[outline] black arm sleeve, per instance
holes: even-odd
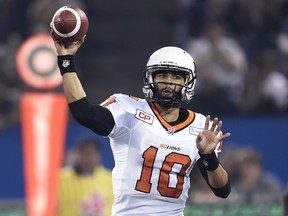
[[[74,118],[82,125],[90,129],[94,132],[100,135],[105,136],[109,135],[109,134],[112,130],[115,124],[115,122],[111,112],[106,108],[103,107],[99,105],[93,105],[88,102],[86,98],[87,97],[85,97],[81,99],[68,104],[70,110]]]
[[[231,186],[229,180],[228,180],[227,184],[220,188],[216,188],[212,187],[209,183],[208,175],[205,167],[203,163],[201,158],[197,160],[197,164],[201,173],[202,177],[204,178],[206,182],[209,186],[215,195],[222,198],[227,198],[229,195],[231,191]]]

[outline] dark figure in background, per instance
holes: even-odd
[[[93,215],[102,216],[110,216],[112,204],[114,200],[112,189],[111,171],[104,167],[101,163],[101,151],[99,143],[94,138],[85,138],[78,143],[73,149],[68,152],[67,156],[70,155],[70,161],[67,161],[68,165],[63,168],[61,172],[58,211],[58,216],[89,216]]]

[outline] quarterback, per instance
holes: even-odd
[[[187,52],[177,47],[164,47],[154,52],[148,60],[144,73],[144,82],[143,91],[145,98],[141,99],[123,94],[115,94],[111,96],[101,104],[95,105],[88,102],[85,92],[78,78],[73,58],[84,41],[83,39],[66,47],[51,34],[58,54],[58,63],[63,79],[64,93],[71,112],[75,119],[82,125],[103,136],[109,137],[115,161],[115,166],[112,170],[114,202],[112,209],[112,216],[182,216],[190,185],[189,174],[194,165],[199,166],[203,177],[215,195],[224,198],[228,197],[231,189],[227,173],[219,162],[217,154],[221,149],[221,144],[224,139],[230,136],[230,133],[221,134],[222,122],[217,118],[211,119],[207,116],[182,108],[180,105],[191,100],[194,93],[196,77],[194,60]]]

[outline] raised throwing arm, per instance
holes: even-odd
[[[63,80],[64,93],[71,112],[74,118],[82,125],[90,129],[96,133],[100,135],[107,136],[112,130],[115,124],[112,114],[109,110],[99,105],[93,105],[87,101],[86,94],[80,81],[77,75],[75,66],[74,57],[81,46],[84,42],[85,36],[80,40],[73,43],[65,44],[60,40],[56,38],[52,32],[51,34],[55,44],[56,49],[58,56],[58,64]]]
[[[78,50],[84,42],[85,37],[84,36],[81,40],[74,43],[65,44],[60,40],[56,37],[54,35],[52,31],[51,35],[55,45],[58,56],[58,63],[63,79],[64,93],[68,104],[69,103],[70,103],[78,100],[82,98],[86,97],[86,94],[79,79],[78,78],[75,67],[74,62],[74,57],[76,54]]]

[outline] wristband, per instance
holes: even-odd
[[[60,72],[62,76],[66,73],[71,73],[76,72],[76,69],[74,60],[74,56],[72,55],[62,55],[64,56],[60,56],[56,57],[58,58],[58,66],[60,70]]]
[[[203,164],[206,169],[206,170],[211,171],[213,171],[217,169],[219,165],[220,164],[218,159],[215,153],[216,152],[214,152],[210,154],[202,154],[199,152],[200,157],[202,160]]]

